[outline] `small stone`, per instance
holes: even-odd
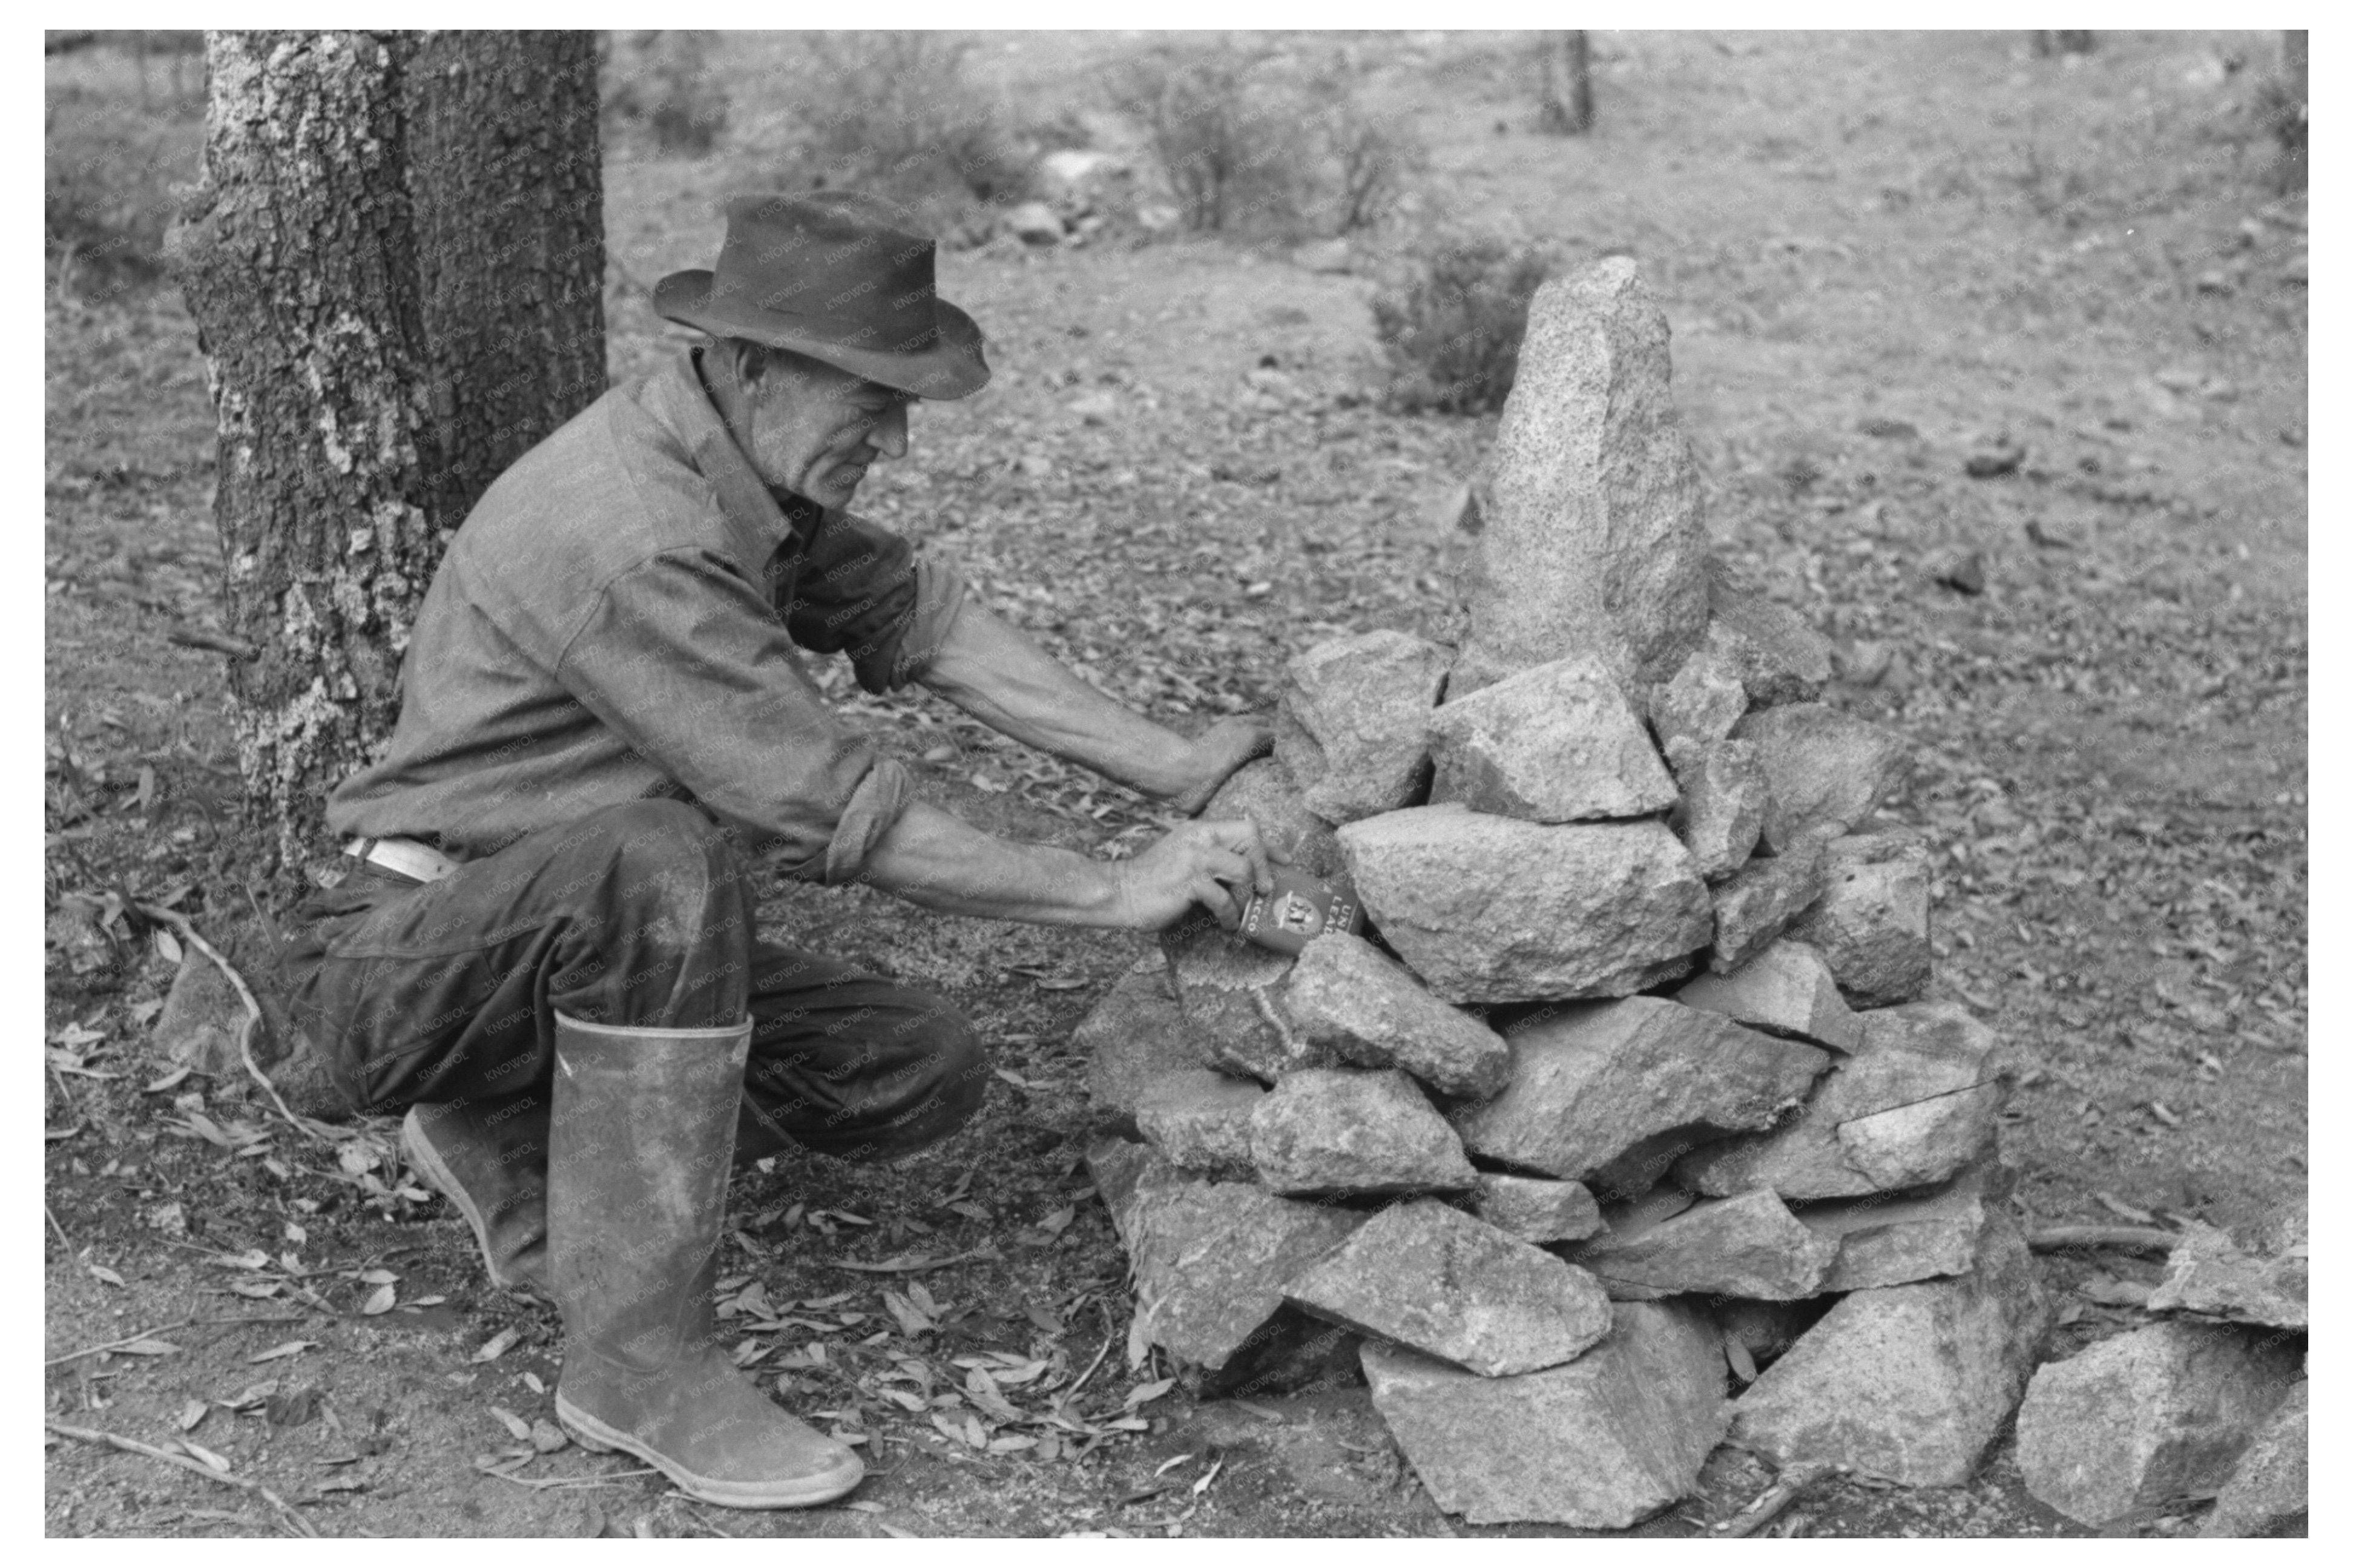
[[[1536,1372],[1572,1360],[1608,1335],[1612,1322],[1609,1299],[1590,1276],[1545,1251],[1441,1202],[1427,1200],[1390,1206],[1374,1216],[1343,1245],[1295,1277],[1286,1293],[1302,1308],[1490,1378]]]
[[[1862,1023],[1841,996],[1828,965],[1812,947],[1787,938],[1771,943],[1730,972],[1703,975],[1677,991],[1674,1000],[1683,1005],[1723,1014],[1744,1025],[1778,1035],[1805,1040],[1843,1053],[1852,1053],[1862,1044]]]
[[[1458,1004],[1629,994],[1687,971],[1689,954],[1707,944],[1714,926],[1706,892],[1681,842],[1658,821],[1544,826],[1473,812],[1451,803],[1397,811],[1343,828],[1339,840],[1356,887],[1379,933],[1438,997]]]
[[[1662,747],[1670,747],[1679,739],[1704,747],[1726,738],[1747,708],[1748,699],[1737,661],[1725,647],[1704,645],[1686,660],[1670,682],[1652,690],[1649,705],[1649,720]]]
[[[1287,1194],[1395,1193],[1465,1189],[1475,1180],[1458,1136],[1402,1072],[1307,1069],[1288,1075],[1257,1107],[1251,1118],[1250,1150],[1261,1179],[1271,1192]]]
[[[1289,956],[1263,948],[1228,933],[1205,910],[1162,932],[1161,941],[1183,1016],[1200,1041],[1210,1065],[1271,1083],[1291,1071],[1337,1065],[1338,1054],[1298,1039],[1280,1012],[1278,997],[1293,960]]]
[[[1654,998],[1639,997],[1607,1002],[1558,1004],[1514,1025],[1506,1033],[1514,1059],[1514,1081],[1494,1101],[1455,1108],[1452,1117],[1468,1150],[1485,1158],[1561,1179],[1585,1181],[1612,1197],[1648,1190],[1675,1157],[1710,1133],[1767,1128],[1801,1099],[1831,1058],[1813,1047],[1746,1030],[1723,1017]]]
[[[1169,1074],[1204,1067],[1207,1054],[1177,1003],[1165,959],[1154,955],[1142,959],[1120,980],[1072,1033],[1071,1045],[1087,1057],[1087,1089],[1093,1106],[1113,1117],[1132,1121],[1139,1096],[1149,1084]]]
[[[1400,1068],[1445,1095],[1484,1099],[1499,1092],[1509,1080],[1512,1057],[1501,1036],[1480,1021],[1434,997],[1406,969],[1357,936],[1332,930],[1309,941],[1293,966],[1283,996],[1283,1008],[1299,1037],[1313,1046],[1333,1050],[1360,1066]]]
[[[1523,1240],[1541,1245],[1580,1240],[1597,1234],[1603,1225],[1596,1199],[1583,1183],[1482,1171],[1477,1175],[1472,1211],[1480,1219]]]
[[[1829,843],[1824,895],[1790,925],[1787,934],[1818,949],[1850,1001],[1859,1008],[1882,1008],[1917,998],[1931,979],[1933,960],[1929,939],[1929,870],[1926,848],[1909,835],[1893,832],[1837,838]]]
[[[1769,804],[1769,790],[1753,745],[1727,738],[1705,745],[1680,738],[1668,744],[1680,798],[1667,822],[1692,855],[1697,874],[1710,883],[1721,881],[1746,864],[1757,843]]]
[[[1849,1293],[1736,1401],[1729,1440],[1787,1467],[1801,1463],[1836,1464],[1908,1486],[1957,1486],[1967,1482],[2018,1402],[2050,1317],[2024,1239],[2006,1218],[2000,1218],[1969,1276]]]
[[[1909,747],[1895,732],[1814,703],[1799,703],[1749,713],[1734,729],[1734,737],[1754,742],[1771,794],[1761,839],[1776,853],[1784,853],[1804,836],[1837,837],[1865,819],[1907,779],[1910,768]]]
[[[1002,221],[1006,230],[1029,245],[1049,246],[1059,244],[1064,237],[1063,224],[1052,208],[1044,202],[1032,201],[1018,205],[1007,211]]]
[[[1831,676],[1831,644],[1797,612],[1771,599],[1736,589],[1719,562],[1710,563],[1710,620],[1704,647],[1717,654],[1741,681],[1750,707],[1760,708],[1815,701]]]
[[[1290,253],[1293,264],[1311,272],[1328,274],[1346,274],[1352,270],[1354,258],[1352,247],[1346,239],[1334,238],[1304,244],[1296,248]]]
[[[1802,837],[1772,857],[1752,860],[1714,889],[1715,937],[1708,959],[1710,970],[1720,977],[1739,967],[1781,935],[1797,916],[1819,899],[1824,888],[1826,856],[1820,840]]]
[[[2293,1237],[2274,1256],[2248,1255],[2224,1232],[2190,1221],[2170,1254],[2167,1275],[2149,1298],[2150,1311],[2183,1310],[2234,1321],[2303,1330],[2308,1329],[2308,1244],[2300,1236]]]
[[[1132,1245],[1124,1225],[1134,1194],[1148,1179],[1174,1181],[1184,1180],[1184,1174],[1148,1144],[1116,1137],[1103,1137],[1091,1143],[1084,1153],[1091,1179],[1124,1245]]]
[[[1287,667],[1292,684],[1282,702],[1314,747],[1311,754],[1293,744],[1288,755],[1280,733],[1277,754],[1304,789],[1307,808],[1331,822],[1343,823],[1411,805],[1423,799],[1431,775],[1425,726],[1445,684],[1451,657],[1445,649],[1402,631],[1382,630],[1326,641],[1293,658]]]
[[[1279,758],[1270,757],[1252,761],[1232,774],[1201,810],[1202,820],[1251,821],[1258,829],[1263,844],[1288,858],[1288,863],[1327,883],[1345,876],[1345,867],[1331,824],[1308,810],[1303,791]]]
[[[2027,1489],[2038,1499],[2081,1523],[2097,1527],[2181,1495],[2211,1495],[2224,1484],[2264,1423],[2285,1401],[2301,1378],[2303,1352],[2279,1336],[2260,1340],[2254,1331],[2226,1326],[2163,1321],[2099,1342],[2069,1359],[2042,1366],[2034,1375],[2018,1416],[2018,1464]]]
[[[1473,810],[1544,824],[1645,817],[1673,806],[1678,794],[1640,718],[1602,661],[1585,653],[1538,665],[1435,710],[1428,723],[1435,769],[1431,801],[1461,801]]]
[[[1601,1343],[1567,1364],[1514,1377],[1484,1379],[1415,1352],[1367,1340],[1361,1354],[1374,1404],[1438,1507],[1476,1524],[1537,1522],[1592,1529],[1624,1529],[1691,1495],[1703,1463],[1723,1436],[1726,1421],[1723,1354],[1717,1331],[1702,1312],[1677,1303],[1622,1303],[1614,1307],[1612,1330]]]
[[[1975,550],[1949,548],[1932,553],[1926,564],[1926,572],[1932,582],[1971,598],[1984,593],[1987,581],[1982,554]]]
[[[1728,1195],[1767,1185],[1790,1202],[1851,1197],[1926,1185],[1950,1179],[1989,1150],[2009,1085],[2000,1077],[1996,1037],[1955,1003],[1923,1003],[1863,1014],[1862,1044],[1830,1071],[1795,1118],[1767,1134],[1729,1139],[1694,1150],[1675,1162],[1676,1182],[1701,1194]]]
[[[2308,1528],[2309,1383],[2299,1382],[2283,1404],[2268,1418],[2243,1455],[2200,1531],[2200,1538],[2259,1538],[2305,1534]]]
[[[2007,1169],[1989,1160],[1942,1187],[1912,1195],[1883,1194],[1799,1206],[1795,1215],[1810,1231],[1837,1245],[1837,1257],[1819,1288],[1826,1293],[1880,1287],[1967,1274],[1974,1266],[2001,1197],[2006,1196],[2014,1180]]]
[[[1105,1159],[1089,1160],[1109,1202],[1104,1174],[1124,1192],[1113,1217],[1132,1261],[1136,1300],[1135,1340],[1162,1346],[1183,1362],[1217,1370],[1255,1340],[1283,1305],[1282,1292],[1298,1271],[1346,1239],[1365,1216],[1338,1206],[1286,1201],[1249,1183],[1217,1182],[1188,1178],[1155,1153],[1140,1161],[1100,1147]]]
[[[543,1418],[533,1420],[530,1428],[530,1440],[535,1451],[543,1455],[559,1452],[570,1445],[570,1438],[557,1425]]]
[[[1883,440],[1917,440],[1919,435],[1918,428],[1908,421],[1884,417],[1869,417],[1859,421],[1856,428],[1859,432],[1868,437]]]
[[[1700,1202],[1662,1222],[1648,1225],[1629,1224],[1618,1213],[1606,1213],[1607,1232],[1567,1252],[1567,1259],[1592,1272],[1614,1299],[1649,1299],[1669,1295],[1701,1293],[1765,1300],[1793,1300],[1817,1294],[1840,1249],[1837,1239],[1822,1237],[1798,1221],[1770,1190],[1759,1190],[1733,1198]]]
[[[1748,1357],[1751,1368],[1767,1368],[1796,1343],[1835,1303],[1819,1297],[1806,1300],[1773,1302],[1726,1298],[1708,1304],[1727,1342],[1736,1342]],[[1743,1372],[1744,1381],[1754,1381]]]
[[[248,1013],[241,999],[218,965],[193,952],[182,960],[154,1024],[153,1041],[165,1059],[223,1081],[237,1080],[244,1073],[238,1044]]]
[[[1246,1178],[1250,1172],[1250,1117],[1266,1092],[1255,1083],[1205,1069],[1193,1069],[1166,1075],[1145,1088],[1135,1107],[1135,1121],[1144,1137],[1175,1165],[1189,1171],[1230,1173]]]

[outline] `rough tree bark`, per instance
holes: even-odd
[[[218,425],[216,521],[224,552],[226,630],[255,652],[229,668],[249,822],[281,894],[326,853],[322,806],[329,790],[375,755],[397,717],[396,675],[412,620],[448,538],[496,473],[605,389],[602,215],[594,36],[585,32],[309,33],[209,33],[206,169],[169,246],[205,353]]]
[[[1589,71],[1589,39],[1586,30],[1575,30],[1547,34],[1542,55],[1543,80],[1540,130],[1553,134],[1583,134],[1590,131],[1595,115]]]

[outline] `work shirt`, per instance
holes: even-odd
[[[452,539],[414,625],[401,670],[401,712],[386,754],[332,792],[326,821],[338,835],[415,837],[465,860],[621,801],[664,795],[692,800],[794,875],[834,885],[852,878],[911,799],[907,771],[838,721],[806,670],[800,650],[848,654],[860,685],[877,694],[904,684],[929,668],[965,593],[954,569],[916,557],[907,540],[854,516],[765,487],[734,442],[702,385],[697,351],[682,349],[661,371],[607,393],[525,454],[490,487]]]

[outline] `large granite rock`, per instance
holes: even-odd
[[[2253,1331],[2228,1326],[2165,1321],[2094,1344],[2067,1361],[2050,1363],[2036,1372],[2018,1417],[2018,1463],[2028,1490],[2040,1500],[2081,1523],[2102,1526],[2182,1495],[2209,1496],[2223,1486],[2267,1418],[2286,1400],[2301,1380],[2303,1351],[2278,1335],[2263,1340]]]
[[[1680,798],[1668,818],[1668,824],[1691,853],[1696,869],[1704,881],[1717,882],[1742,869],[1755,850],[1770,797],[1753,745],[1728,739],[1704,743],[1679,737],[1667,744]]]
[[[1662,748],[1670,751],[1679,742],[1706,747],[1727,738],[1749,705],[1737,664],[1723,649],[1704,644],[1687,658],[1670,681],[1649,690],[1648,718]]]
[[[1676,1156],[1709,1134],[1768,1127],[1803,1097],[1831,1058],[1811,1046],[1746,1030],[1727,1019],[1655,998],[1630,998],[1610,1002],[1560,1004],[1514,1024],[1506,1033],[1514,1059],[1513,1082],[1497,1099],[1452,1110],[1468,1150],[1493,1160],[1593,1186],[1612,1195],[1638,1193],[1651,1187]]]
[[[1954,1003],[1922,1003],[1863,1014],[1861,1047],[1835,1066],[1792,1120],[1763,1135],[1730,1139],[1693,1150],[1675,1163],[1674,1177],[1684,1187],[1709,1195],[1728,1195],[1767,1185],[1791,1202],[1856,1196],[1922,1186],[1949,1179],[1989,1150],[2009,1085],[2000,1075],[1996,1036]]]
[[[1814,701],[1832,676],[1831,644],[1796,611],[1772,600],[1734,588],[1720,562],[1711,559],[1709,574],[1710,619],[1703,648],[1741,682],[1749,706],[1760,708]]]
[[[2308,1529],[2309,1388],[2300,1381],[2282,1405],[2268,1418],[2242,1456],[2200,1531],[2200,1539],[2253,1538],[2306,1534]]]
[[[1891,832],[1844,837],[1830,842],[1823,895],[1788,927],[1788,934],[1820,950],[1843,991],[1858,1008],[1881,1008],[1913,1000],[1924,991],[1931,976],[1932,956],[1929,941],[1929,867],[1926,848],[1908,834]]]
[[[1818,952],[1802,942],[1786,939],[1772,943],[1730,972],[1704,974],[1680,989],[1673,999],[1684,1005],[1723,1014],[1745,1025],[1771,1033],[1806,1040],[1846,1054],[1861,1045],[1862,1024],[1839,993],[1834,978]]]
[[[1839,1242],[1802,1224],[1770,1190],[1757,1190],[1736,1197],[1699,1202],[1662,1222],[1645,1225],[1630,1223],[1617,1210],[1606,1213],[1607,1231],[1565,1253],[1569,1260],[1590,1271],[1613,1298],[1640,1300],[1691,1293],[1768,1300],[1794,1300],[1819,1293],[1839,1251]]]
[[[1779,936],[1801,912],[1819,898],[1824,887],[1825,855],[1820,840],[1800,838],[1772,857],[1752,860],[1714,889],[1715,933],[1708,961],[1711,971],[1719,975],[1732,971]]]
[[[1401,631],[1381,630],[1330,641],[1293,658],[1287,668],[1293,684],[1282,704],[1298,728],[1278,728],[1276,755],[1303,790],[1309,810],[1336,824],[1414,804],[1424,797],[1431,774],[1425,727],[1445,683],[1451,657],[1445,649]]]
[[[1735,726],[1733,736],[1755,744],[1771,796],[1761,840],[1778,854],[1804,836],[1838,837],[1866,818],[1908,778],[1911,753],[1904,738],[1891,730],[1814,703],[1802,703],[1752,711]]]
[[[1092,1103],[1108,1117],[1132,1122],[1137,1098],[1150,1084],[1170,1074],[1201,1068],[1207,1065],[1208,1054],[1177,1003],[1165,957],[1153,954],[1138,960],[1073,1031],[1071,1044],[1087,1057],[1086,1084]]]
[[[1134,1119],[1145,1139],[1177,1167],[1189,1171],[1227,1174],[1248,1180],[1253,1170],[1250,1150],[1250,1116],[1266,1092],[1254,1082],[1198,1068],[1169,1075],[1148,1086],[1138,1098]]]
[[[1609,1338],[1573,1361],[1537,1372],[1495,1379],[1479,1377],[1419,1353],[1367,1340],[1361,1353],[1374,1404],[1439,1507],[1475,1524],[1540,1522],[1591,1529],[1623,1529],[1668,1507],[1691,1493],[1703,1463],[1723,1436],[1726,1421],[1724,1356],[1715,1326],[1696,1309],[1669,1302],[1617,1304]]]
[[[1434,997],[1409,972],[1360,938],[1334,930],[1311,940],[1298,957],[1283,993],[1283,1006],[1295,1033],[1313,1046],[1333,1050],[1361,1066],[1400,1068],[1448,1096],[1486,1098],[1500,1091],[1510,1079],[1511,1055],[1501,1036],[1477,1019]]]
[[[1280,991],[1293,964],[1290,956],[1266,949],[1226,932],[1205,910],[1162,932],[1160,941],[1178,1003],[1209,1065],[1271,1083],[1292,1071],[1338,1065],[1338,1053],[1303,1041],[1291,1027],[1280,1006]]]
[[[1199,812],[1203,820],[1250,820],[1258,827],[1262,842],[1298,867],[1326,883],[1345,874],[1332,824],[1314,813],[1307,805],[1304,795],[1280,758],[1268,757],[1250,762],[1229,777]]]
[[[1695,468],[1672,402],[1667,322],[1629,258],[1609,258],[1541,287],[1531,302],[1514,387],[1496,433],[1491,500],[1469,584],[1468,688],[1580,651],[1599,656],[1628,684],[1666,682],[1699,641],[1707,620],[1706,545]]]
[[[1533,1245],[1433,1199],[1389,1206],[1366,1223],[1343,1245],[1293,1278],[1287,1297],[1305,1310],[1491,1378],[1536,1372],[1574,1359],[1608,1335],[1611,1323],[1609,1300],[1590,1275]]]
[[[1435,710],[1428,724],[1434,769],[1431,802],[1460,801],[1473,810],[1546,824],[1637,818],[1665,810],[1676,802],[1677,791],[1641,719],[1602,660],[1583,652],[1535,667]]]
[[[2229,1320],[2302,1330],[2308,1329],[2309,1245],[2298,1213],[2269,1253],[2252,1255],[2241,1249],[2227,1234],[2192,1221],[2169,1255],[2167,1275],[2148,1299],[2149,1311],[2186,1311]]]
[[[1967,1481],[2019,1400],[2050,1317],[2024,1239],[2006,1219],[1997,1219],[1994,1234],[1968,1276],[1854,1292],[1843,1298],[1736,1402],[1729,1440],[1785,1466],[1799,1463],[1834,1463],[1907,1486],[1957,1486]]]
[[[1490,1002],[1631,994],[1687,971],[1690,953],[1709,944],[1714,918],[1705,886],[1673,833],[1655,821],[1543,826],[1441,805],[1397,811],[1342,829],[1341,850],[1370,918],[1391,947],[1439,997],[1453,1002]]]
[[[1475,1179],[1459,1139],[1409,1077],[1396,1071],[1308,1070],[1290,1074],[1255,1108],[1250,1126],[1250,1152],[1261,1180],[1273,1192],[1288,1194],[1380,1194],[1467,1189]]]
[[[1598,1203],[1590,1190],[1580,1182],[1482,1171],[1477,1175],[1472,1213],[1486,1223],[1530,1243],[1546,1244],[1580,1240],[1597,1234],[1603,1226]]]
[[[1795,1215],[1810,1231],[1835,1246],[1836,1259],[1819,1287],[1825,1293],[1875,1288],[1969,1273],[2014,1180],[2009,1169],[1989,1159],[1941,1187],[1913,1194],[1880,1194],[1799,1206]]]
[[[1136,1338],[1162,1346],[1185,1363],[1219,1369],[1262,1333],[1283,1304],[1282,1292],[1297,1271],[1345,1240],[1365,1216],[1339,1206],[1288,1202],[1249,1183],[1216,1182],[1189,1178],[1156,1154],[1134,1152],[1145,1147],[1107,1141],[1090,1150],[1089,1165],[1132,1261],[1136,1301]]]

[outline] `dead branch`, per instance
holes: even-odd
[[[244,662],[250,662],[259,658],[259,650],[252,644],[234,637],[200,629],[174,627],[167,634],[167,640],[174,645],[221,652]]]
[[[2168,1252],[2182,1239],[2177,1233],[2148,1227],[2086,1225],[2054,1226],[2031,1233],[2027,1239],[2031,1250],[2042,1253],[2101,1248],[2128,1251]]]
[[[1846,1473],[1847,1467],[1831,1465],[1806,1465],[1786,1469],[1760,1494],[1737,1513],[1710,1528],[1706,1535],[1713,1540],[1750,1537],[1786,1510],[1803,1492],[1828,1477]]]
[[[157,1335],[195,1326],[225,1326],[301,1321],[301,1314],[289,1315],[245,1316],[230,1318],[191,1318],[150,1329],[125,1338],[84,1348],[47,1361],[44,1367],[52,1367],[87,1356],[132,1345]]]
[[[194,1458],[170,1453],[158,1447],[112,1433],[73,1426],[45,1417],[46,1428],[61,1436],[103,1446],[171,1464],[213,1481],[254,1492],[278,1510],[301,1536],[316,1539],[320,1534],[304,1517],[270,1489],[257,1480],[219,1471]]]
[[[218,949],[203,938],[187,917],[158,906],[142,904],[135,906],[145,917],[172,926],[187,943],[204,954],[227,976],[239,995],[248,1015],[238,1035],[239,1054],[250,1076],[261,1086],[284,1120],[302,1135],[322,1144],[332,1145],[332,1141],[288,1107],[272,1083],[255,1060],[251,1051],[252,1035],[264,1016],[257,997],[240,973]]]

